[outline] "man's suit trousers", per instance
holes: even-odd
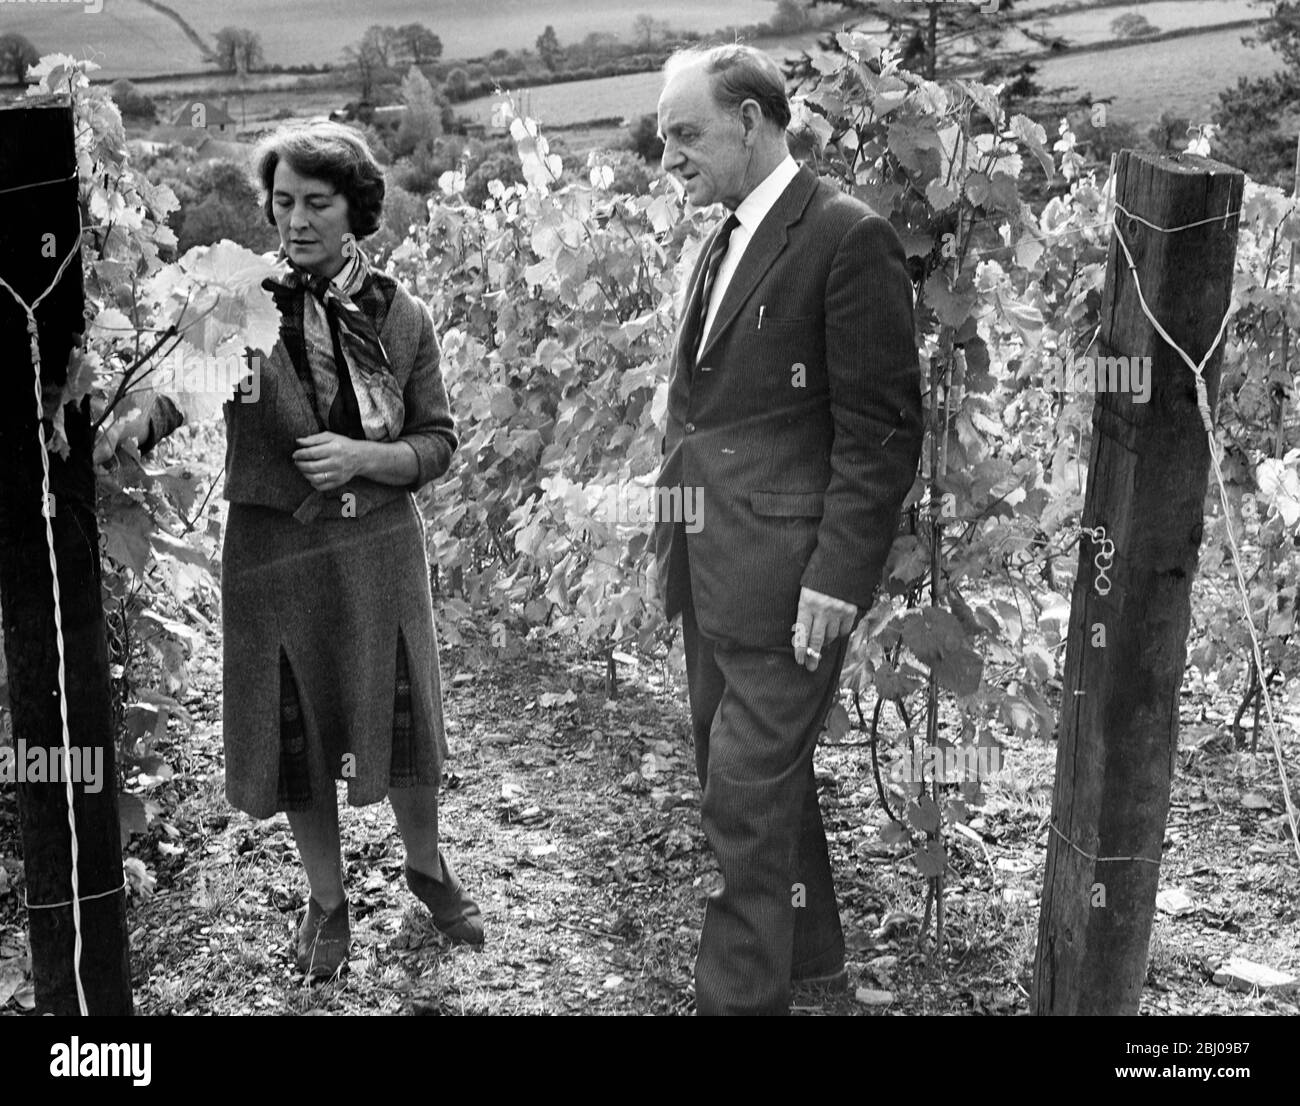
[[[684,642],[697,769],[703,791],[702,824],[718,863],[724,885],[707,902],[695,972],[698,1014],[788,1014],[791,973],[800,978],[832,973],[844,966],[844,948],[825,836],[814,782],[813,755],[816,741],[837,693],[848,638],[827,644],[815,673],[795,663],[792,648],[767,650],[739,647],[702,636],[689,599],[683,613]]]

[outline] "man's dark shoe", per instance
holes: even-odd
[[[330,978],[340,971],[346,964],[350,941],[349,904],[346,898],[332,911],[326,912],[313,897],[309,901],[307,912],[297,934],[297,967],[312,981]]]
[[[842,967],[838,971],[823,974],[792,978],[791,985],[793,996],[803,998],[817,997],[847,992],[848,986],[848,974],[846,969]]]
[[[438,853],[443,875],[440,882],[405,865],[405,877],[409,888],[428,908],[438,929],[454,941],[479,946],[484,943],[484,930],[478,906],[466,893],[443,856]]]

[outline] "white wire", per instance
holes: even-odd
[[[89,1013],[81,972],[83,942],[79,885],[79,842],[75,818],[70,729],[68,714],[66,686],[66,655],[62,624],[61,596],[50,506],[50,467],[48,451],[42,430],[44,416],[38,327],[34,312],[40,303],[58,284],[72,259],[79,255],[82,230],[78,203],[78,231],[72,248],[61,264],[49,286],[29,306],[2,277],[0,282],[26,314],[34,376],[37,436],[42,464],[42,512],[51,573],[53,608],[57,654],[57,685],[64,756],[64,779],[70,837],[71,895],[74,935],[73,971],[80,1014],[87,1017]]]
[[[1250,605],[1249,591],[1241,564],[1239,547],[1231,523],[1230,508],[1219,457],[1219,451],[1203,371],[1214,352],[1223,341],[1229,320],[1235,314],[1236,302],[1230,302],[1215,338],[1198,364],[1174,341],[1152,312],[1143,295],[1136,265],[1118,224],[1114,222],[1113,231],[1128,263],[1141,309],[1158,334],[1182,359],[1194,374],[1198,407],[1205,432],[1212,467],[1224,513],[1224,524],[1242,603],[1242,610],[1249,633],[1255,668],[1261,682],[1261,692],[1294,848],[1300,860],[1300,831],[1297,813],[1290,791],[1283,751],[1265,678],[1262,650]],[[1133,218],[1123,205],[1115,203],[1116,208]],[[1162,232],[1187,229],[1181,226],[1167,231],[1156,226]],[[1186,225],[1195,226],[1217,219]]]

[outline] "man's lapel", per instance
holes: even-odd
[[[714,344],[734,321],[761,279],[770,269],[787,244],[788,228],[800,219],[817,186],[817,176],[804,165],[787,187],[757,229],[747,247],[740,263],[729,284],[699,356],[701,363]]]

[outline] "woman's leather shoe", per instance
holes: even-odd
[[[463,887],[452,872],[445,858],[439,852],[442,880],[437,880],[405,865],[405,877],[409,888],[428,908],[438,929],[455,941],[477,946],[484,944],[484,930],[478,906],[465,892]]]
[[[350,941],[349,904],[346,898],[332,911],[326,912],[313,897],[309,901],[307,912],[297,935],[297,967],[313,981],[332,977],[346,964]]]

